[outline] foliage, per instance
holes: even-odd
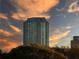
[[[33,44],[35,45],[32,44],[30,45],[24,46],[20,46],[11,50],[9,53],[0,53],[0,59],[66,59],[66,58],[63,54],[56,52],[55,51],[50,49],[50,48],[38,45]]]
[[[57,48],[59,47],[51,48],[47,47],[35,44],[31,44],[24,46],[20,46],[11,50],[9,53],[2,53],[1,49],[0,52],[0,59],[79,59],[79,49],[77,48],[71,48],[73,49],[65,48]]]

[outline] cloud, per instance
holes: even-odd
[[[8,52],[13,48],[18,47],[16,46],[22,45],[21,41],[22,43],[22,32],[19,32],[19,29],[15,27],[14,28],[16,29],[12,29],[16,31],[12,32],[1,29],[0,30],[0,49],[2,49],[4,51]]]
[[[67,26],[66,29],[71,29],[73,27],[71,26]]]
[[[35,14],[30,14],[31,12],[30,10],[30,13],[25,13],[17,12],[12,14],[11,18],[17,20],[27,20],[27,18],[32,17],[45,17],[47,19],[51,17],[47,15],[38,14],[34,15]]]
[[[13,29],[11,30],[15,30],[13,31],[20,33],[21,31],[22,30],[17,27],[12,25],[9,26]]]
[[[9,32],[2,29],[0,29],[0,36],[3,35],[7,37],[9,36],[13,36],[13,34]]]
[[[18,0],[20,1],[16,0],[11,0],[5,1],[7,0],[1,0],[0,3],[1,1],[1,5],[0,9],[1,7],[0,13],[1,12],[4,12],[2,13],[8,16],[8,17],[16,20],[23,20],[24,18],[24,20],[28,18],[29,17],[41,16],[45,17],[43,16],[47,16],[48,17],[50,15],[47,15],[47,12],[52,8],[56,6],[59,2],[59,0]],[[4,10],[3,11],[3,9],[4,9]],[[1,9],[2,6],[3,8],[2,7]]]
[[[79,12],[79,6],[78,1],[74,1],[76,2],[72,2],[69,6],[68,11],[70,13]]]
[[[4,51],[8,52],[13,48],[18,47],[16,46],[22,45],[22,32],[20,28],[14,25],[11,25],[6,18],[1,18],[0,21],[0,49],[2,49]],[[5,21],[5,19],[6,19],[6,20]]]
[[[52,47],[56,45],[60,39],[64,38],[64,37],[68,36],[68,35],[71,31],[72,30],[62,31],[58,29],[57,28],[54,32],[49,38],[50,42],[49,40],[50,44],[49,43],[50,47]]]
[[[60,9],[57,10],[61,12],[62,12],[75,13],[79,12],[79,0],[67,0],[66,5]]]
[[[18,42],[8,41],[7,38],[4,38],[0,39],[0,50],[1,48],[3,52],[8,52],[13,48],[17,47],[18,46]]]
[[[8,18],[5,14],[1,13],[0,14],[0,18],[3,19],[8,19]]]
[[[9,52],[11,49],[16,47],[19,46],[17,42],[13,42],[9,41],[11,42],[5,42],[6,44],[3,48],[2,50],[6,52]]]
[[[12,24],[8,22],[10,19],[15,21],[18,20],[25,20],[29,17],[42,17],[49,18],[50,16],[49,14],[48,16],[48,11],[52,8],[54,8],[59,2],[59,0],[18,0],[20,1],[16,0],[0,0],[0,4],[1,2],[0,7],[0,42],[3,42],[1,43],[0,44],[0,48],[7,51],[11,49],[12,48],[17,47],[15,46],[21,45],[22,39],[22,32],[20,28],[14,25],[10,25]]]

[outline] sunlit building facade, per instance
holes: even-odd
[[[24,45],[31,43],[40,44],[41,45],[48,46],[49,44],[49,25],[48,21],[44,18],[36,17],[32,17],[34,18],[28,18],[27,21],[24,22],[24,27],[23,25],[24,29],[24,35],[23,39],[24,37],[23,41]]]

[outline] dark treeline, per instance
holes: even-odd
[[[77,49],[67,49],[55,48],[51,48],[53,49],[45,47],[33,44],[29,44],[31,45],[24,46],[20,46],[11,50],[9,53],[2,53],[2,51],[0,51],[0,59],[79,59],[79,50]]]
[[[11,50],[9,53],[2,53],[0,50],[0,59],[66,59],[66,57],[61,53],[55,52],[55,51],[50,49],[50,48],[43,47],[38,45],[34,45],[33,44],[25,46],[20,46]]]
[[[67,48],[51,48],[55,51],[61,53],[65,56],[67,56],[68,59],[79,59],[79,48],[69,48],[71,49]]]

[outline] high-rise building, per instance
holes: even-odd
[[[24,31],[23,44],[25,45],[31,43],[40,44],[41,45],[48,46],[49,44],[49,25],[48,21],[44,18],[36,17],[31,17],[33,18],[28,18],[27,21],[24,22],[24,26],[22,27],[24,27]]]
[[[71,42],[71,48],[79,48],[79,36],[74,36],[72,41]]]

